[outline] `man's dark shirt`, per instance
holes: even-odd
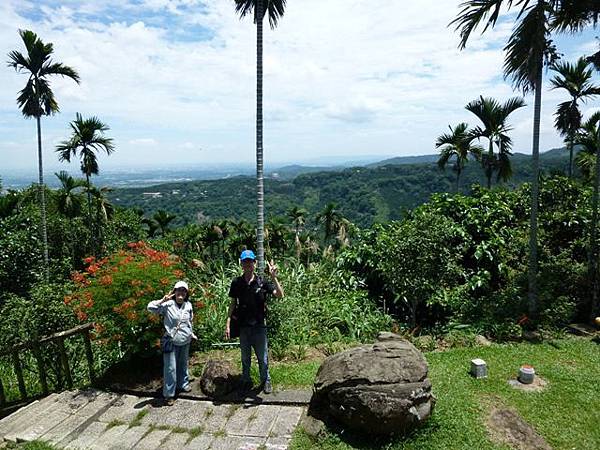
[[[263,280],[256,275],[250,284],[247,283],[243,275],[232,280],[229,292],[229,297],[237,299],[237,306],[234,315],[240,320],[240,326],[265,326],[265,303],[267,296],[272,294],[276,290],[275,286],[272,282]]]

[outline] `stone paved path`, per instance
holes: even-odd
[[[22,442],[37,439],[49,442],[60,448],[75,449],[209,449],[217,450],[242,449],[248,450],[255,449],[283,450],[287,448],[294,430],[305,411],[305,406],[278,404],[217,404],[202,400],[178,399],[172,407],[159,407],[155,399],[89,389],[54,394],[33,403],[0,420],[0,441]]]

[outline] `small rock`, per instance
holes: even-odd
[[[205,365],[200,382],[200,386],[203,393],[210,398],[218,398],[223,397],[232,392],[238,387],[240,378],[239,374],[231,362],[222,360],[208,360]]]
[[[475,342],[478,346],[482,346],[487,347],[492,345],[492,342],[482,335],[476,335],[475,338]]]

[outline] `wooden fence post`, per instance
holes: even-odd
[[[64,344],[64,339],[62,336],[57,339],[57,343],[59,348],[60,356],[63,368],[65,372],[65,375],[67,386],[70,390],[72,388],[73,384],[71,373],[67,356]]]
[[[91,345],[90,334],[89,330],[85,330],[83,334],[84,341],[89,372],[90,382],[94,385],[95,376],[93,364],[93,354]]]
[[[22,369],[18,353],[17,351],[13,351],[12,354],[15,371],[17,377],[19,390],[22,398],[24,401],[27,397],[27,394],[25,385],[23,375]]]
[[[48,395],[49,391],[47,380],[47,375],[45,365],[44,365],[42,356],[39,345],[37,341],[32,344],[32,350],[37,363],[43,395]]]

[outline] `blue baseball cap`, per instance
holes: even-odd
[[[251,250],[243,250],[240,256],[240,260],[242,260],[242,261],[247,259],[254,260],[256,259],[254,252]]]

